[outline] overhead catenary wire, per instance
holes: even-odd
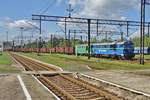
[[[51,7],[55,4],[56,0],[52,0],[54,1],[50,0],[49,5],[40,13],[42,14],[46,13],[50,7]],[[52,1],[52,2],[51,3],[51,1]]]
[[[46,7],[48,3],[49,5],[50,0],[47,0],[39,10],[37,10],[37,12],[41,12],[44,8],[45,10],[45,5]]]

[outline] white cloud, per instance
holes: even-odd
[[[130,38],[140,37],[140,33],[141,35],[140,31],[141,33],[140,28],[136,30],[129,38]],[[148,35],[148,31],[149,30],[145,29],[145,35]]]
[[[132,34],[129,38],[141,37],[140,36],[140,30],[138,30]]]
[[[57,0],[56,5],[59,5],[62,1],[63,0]]]
[[[37,24],[33,22],[26,20],[19,20],[13,21],[8,17],[6,17],[1,20],[0,21],[0,27],[1,27],[12,30],[20,30],[20,27],[23,27],[24,29],[24,31],[30,31],[37,30],[37,28],[36,30],[34,26],[37,26]]]
[[[80,6],[81,8],[81,10],[77,13],[74,14],[74,16],[88,17],[95,18],[95,17],[97,18],[118,19],[122,19],[123,17],[123,21],[125,17],[123,15],[124,12],[128,10],[132,10],[139,11],[140,7],[140,4],[138,0],[69,0],[69,3],[74,7]]]

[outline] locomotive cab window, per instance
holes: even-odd
[[[121,48],[125,46],[123,45],[122,43],[120,46]]]
[[[101,46],[99,45],[97,45],[97,48],[101,48]]]
[[[88,50],[88,46],[86,46],[86,50]]]
[[[116,44],[112,44],[114,45],[110,45],[110,49],[114,50],[115,48],[116,50]]]
[[[104,45],[104,48],[107,48],[107,45]]]

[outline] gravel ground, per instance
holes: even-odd
[[[0,75],[0,100],[26,100],[26,99],[23,92],[19,82],[17,78],[17,75],[13,74],[15,75]]]
[[[21,75],[25,85],[26,85],[27,91],[28,89],[30,96],[31,94],[32,100],[56,100],[54,96],[51,94],[44,88],[30,75]]]
[[[116,83],[126,87],[141,91],[145,91],[143,92],[150,94],[150,77],[141,76],[128,73],[126,72],[128,71],[112,71],[109,70],[105,71],[93,71],[85,72],[83,73],[91,76],[102,79],[107,80],[110,82]],[[140,95],[136,94],[134,94],[131,92],[126,91],[109,85],[105,84],[101,82],[89,80],[85,78],[81,77],[83,79],[90,82],[95,85],[100,86],[107,90],[116,94],[118,94],[118,96],[125,97],[130,100],[150,100],[150,98]]]
[[[10,57],[11,61],[12,59],[13,64],[10,66],[0,65],[0,68],[12,69],[16,70],[20,70],[20,72],[16,73],[19,74],[20,74],[23,81],[28,91],[32,98],[32,100],[56,100],[54,96],[51,94],[36,81],[31,75],[28,75],[22,74],[21,70],[22,71],[24,71],[22,67],[19,65]],[[27,100],[26,99],[24,95],[24,93],[16,76],[15,75],[15,78],[13,74],[15,74],[10,72],[6,72],[2,74],[4,74],[9,75],[10,79],[12,76],[14,80],[17,80],[14,83],[15,83],[13,87],[17,89],[16,87],[20,87],[21,90],[19,92],[16,90],[9,91],[11,90],[8,89],[10,88],[6,88],[7,90],[8,91],[3,91],[1,92],[1,90],[0,90],[0,94],[2,94],[2,93],[5,94],[3,97],[3,95],[0,95],[0,100]],[[7,81],[7,78],[6,78],[2,80],[1,81],[1,76],[0,79],[0,87],[5,87],[5,86],[7,87],[7,83],[8,85],[11,84],[13,85],[13,82],[12,83],[8,82],[10,81],[9,77]],[[7,96],[7,95],[8,95],[10,96],[5,99],[3,98]],[[12,93],[6,93],[8,92],[10,91],[10,92]],[[20,93],[21,94],[16,94],[16,93]],[[4,82],[1,82],[2,81]],[[15,94],[17,95],[14,95]],[[15,96],[15,99],[14,98]],[[1,99],[2,98],[4,99]]]
[[[112,70],[92,70],[90,71],[82,71],[82,73],[95,77],[110,81],[111,82],[119,84],[123,86],[137,90],[143,91],[148,93],[149,95],[150,93],[150,77],[143,76],[137,75],[135,75],[127,72],[133,72],[131,71],[122,71],[116,70],[118,71]],[[26,75],[23,75],[23,81],[24,81],[27,88],[29,92],[33,98],[33,100],[43,100],[44,97],[44,100],[55,100],[55,98],[49,93],[30,76]],[[124,90],[99,82],[92,80],[91,80],[81,77],[82,79],[87,81],[100,87],[102,87],[110,92],[117,94],[118,96],[125,97],[129,100],[150,100],[150,98],[140,95],[131,93],[131,92]],[[68,70],[70,70],[69,68]]]

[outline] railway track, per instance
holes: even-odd
[[[108,92],[104,90],[86,82],[77,78],[72,75],[65,75],[58,73],[58,75],[45,75],[39,74],[38,79],[46,86],[52,91],[59,97],[63,100],[126,100],[126,99],[118,97],[118,96]],[[32,59],[25,58],[22,56],[15,54],[11,53],[9,54],[13,57],[24,66],[26,70],[31,71],[57,71],[57,69],[53,68],[50,67],[45,65],[31,60]]]
[[[24,57],[16,54],[10,53],[10,55],[14,58],[20,63],[24,66],[27,71],[58,71],[58,69],[53,67],[50,67],[38,62],[36,62],[30,59]]]

